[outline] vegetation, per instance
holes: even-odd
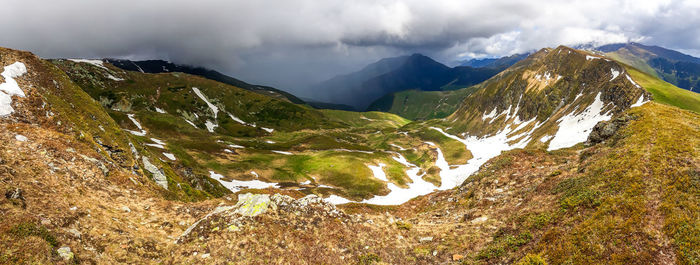
[[[671,84],[630,67],[627,67],[627,71],[630,73],[631,77],[653,95],[654,100],[661,103],[670,105],[700,113],[700,94],[679,88]]]
[[[466,97],[478,89],[478,86],[472,86],[455,90],[439,91],[431,91],[409,90],[399,92],[387,95],[377,100],[370,105],[369,109],[383,111],[396,114],[402,117],[413,120],[424,120],[444,118],[452,114]]]

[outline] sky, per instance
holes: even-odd
[[[422,53],[448,65],[470,58],[497,57],[551,47],[592,43],[597,45],[633,41],[676,49],[696,56],[700,55],[700,1],[587,0],[549,1],[531,0],[351,0],[200,0],[196,1],[112,0],[0,0],[0,46],[30,51],[44,58],[94,58],[163,59],[178,63],[209,67],[251,83],[269,85],[293,92],[338,74],[351,72],[382,58],[417,53]]]

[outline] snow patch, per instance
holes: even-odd
[[[102,60],[94,59],[69,59],[67,60],[79,63],[87,63],[101,68],[105,70],[108,70],[104,65]]]
[[[246,147],[239,145],[232,144],[227,146],[230,146],[228,147],[242,149]]]
[[[173,161],[177,160],[175,159],[177,158],[173,155],[175,154],[170,153],[167,153],[163,152],[163,155],[169,159]]]
[[[216,173],[213,171],[209,171],[211,178],[216,180],[220,182],[223,186],[235,193],[243,189],[263,189],[271,187],[276,187],[279,183],[271,183],[265,182],[258,180],[252,180],[248,181],[234,180],[229,181],[223,180],[224,176]]]
[[[157,107],[155,109],[157,113],[167,114],[166,113],[164,110]]]
[[[544,137],[540,138],[540,140],[542,143],[546,143],[548,141],[552,138],[554,137],[550,135],[545,135],[547,136],[542,136]]]
[[[136,115],[132,114],[127,114],[127,116],[135,125],[139,130],[140,131],[126,130],[127,131],[138,136],[145,136],[147,132],[143,129],[141,125],[134,117]]]
[[[626,75],[625,75],[628,80],[634,85],[638,88],[641,88],[641,86],[636,83],[627,73]]]
[[[219,126],[217,125],[219,124],[216,124],[212,122],[209,120],[208,119],[205,123],[205,125],[208,131],[210,132],[214,132],[214,129]]]
[[[145,145],[158,148],[161,149],[165,149],[164,145],[158,144],[147,143],[146,145],[145,143]]]
[[[390,191],[389,194],[382,196],[378,196],[362,201],[362,203],[365,203],[381,205],[398,205],[406,202],[413,198],[433,192],[437,187],[421,178],[425,174],[418,175],[420,168],[407,161],[405,157],[398,153],[394,153],[397,155],[392,157],[393,159],[407,167],[406,174],[408,175],[412,182],[408,184],[408,188],[403,189],[392,183],[388,183],[387,186]]]
[[[116,81],[122,81],[125,79],[119,78],[118,78],[108,73],[107,75],[106,73],[106,77],[109,79]]]
[[[271,133],[275,130],[273,129],[263,127],[260,128],[262,129],[268,132],[269,133]]]
[[[389,145],[398,149],[402,151],[407,150],[407,149],[398,145],[392,143],[390,144]]]
[[[27,137],[19,134],[15,136],[15,139],[18,141],[22,142],[26,142],[28,139]]]
[[[645,100],[644,97],[644,95],[640,95],[640,96],[636,103],[633,104],[629,107],[631,108],[635,107],[639,107],[649,102],[649,100]]]
[[[443,190],[450,189],[464,182],[467,178],[478,170],[480,166],[487,162],[490,159],[498,155],[504,151],[525,147],[531,139],[530,135],[540,124],[538,123],[529,131],[511,137],[507,136],[513,131],[507,126],[503,129],[494,135],[480,138],[473,136],[468,136],[464,139],[457,136],[446,133],[443,129],[434,127],[429,127],[440,132],[445,136],[463,143],[468,150],[472,153],[473,157],[465,165],[450,166],[445,159],[444,155],[438,146],[430,142],[425,142],[435,147],[438,154],[438,157],[435,164],[440,168],[441,185],[438,189]],[[512,145],[507,142],[522,138],[522,140]]]
[[[275,153],[287,155],[293,155],[293,153],[284,151],[272,150],[273,153]]]
[[[483,115],[482,116],[482,120],[485,121],[486,119],[493,118],[496,116],[497,108],[498,107],[494,107],[494,109],[488,114],[487,115],[485,111]]]
[[[612,116],[612,114],[600,112],[603,110],[604,104],[600,97],[602,96],[600,91],[596,96],[595,101],[582,112],[578,114],[570,113],[562,117],[558,120],[559,124],[559,128],[553,139],[551,141],[547,150],[550,151],[573,146],[578,143],[584,142],[596,124],[601,121],[609,120]]]
[[[194,87],[192,87],[192,88],[196,95],[200,97],[208,106],[212,111],[214,114],[214,118],[216,119],[218,114],[219,108],[214,105],[207,100],[207,99],[201,92],[198,88]]]
[[[383,181],[388,181],[388,180],[385,173],[383,169],[386,165],[382,163],[379,163],[378,166],[371,165],[367,165],[368,167],[372,172],[375,178],[376,178]]]
[[[0,117],[6,116],[14,112],[14,110],[11,105],[12,101],[12,96],[25,97],[25,94],[18,84],[14,78],[21,76],[27,73],[26,66],[20,62],[16,62],[10,65],[6,66],[1,74],[5,81],[4,83],[0,84]]]
[[[588,60],[601,59],[601,57],[592,56],[588,55],[586,55],[586,60]]]
[[[620,72],[612,68],[611,69],[612,78],[608,81],[613,81],[615,79],[619,76]]]
[[[198,128],[195,124],[190,121],[186,119],[185,120],[186,122],[195,128]]]
[[[323,200],[329,203],[336,205],[349,203],[354,201],[352,201],[347,199],[336,195],[330,195],[329,197],[325,198],[323,198]]]

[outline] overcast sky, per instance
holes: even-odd
[[[287,90],[293,90],[340,73],[356,70],[381,58],[420,52],[448,64],[471,57],[500,56],[542,48],[593,42],[599,44],[634,41],[677,49],[696,56],[700,55],[700,0],[676,1],[601,1],[585,0],[575,1],[434,0],[215,0],[178,1],[119,0],[115,1],[82,0],[0,0],[0,46],[32,51],[45,58],[70,57],[92,58],[109,57],[140,59],[164,59],[179,63],[207,66],[252,83],[272,85]]]

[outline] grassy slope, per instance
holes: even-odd
[[[700,152],[700,117],[690,112],[655,104],[648,104],[643,107],[631,110],[629,114],[640,116],[638,120],[631,122],[610,145],[591,152],[588,158],[583,158],[579,171],[586,172],[576,177],[560,183],[557,189],[561,195],[560,206],[553,214],[563,214],[556,228],[546,233],[540,247],[547,252],[554,263],[565,263],[572,260],[578,263],[596,263],[604,261],[617,264],[630,264],[658,258],[655,253],[658,241],[669,240],[680,264],[697,264],[700,260],[700,188],[698,167]]]
[[[398,92],[381,98],[374,102],[370,108],[373,108],[396,114],[411,120],[424,120],[447,117],[454,112],[461,102],[478,88],[472,85],[471,87],[448,91],[426,91],[410,90]]]
[[[700,113],[700,94],[679,88],[669,83],[641,72],[628,66],[627,69],[633,79],[637,82],[653,95],[655,101]]]
[[[179,73],[165,74],[144,74],[132,72],[120,72],[111,68],[112,74],[126,80],[116,82],[105,77],[104,69],[85,64],[78,64],[68,61],[53,61],[64,69],[96,99],[108,108],[108,112],[121,128],[138,130],[126,114],[131,112],[149,133],[145,137],[129,135],[137,143],[151,143],[151,137],[166,141],[166,150],[141,145],[140,150],[148,150],[178,171],[165,170],[176,175],[193,174],[199,187],[208,187],[220,194],[218,187],[211,187],[206,180],[210,170],[234,179],[251,179],[253,170],[264,180],[293,185],[309,180],[313,183],[329,185],[335,188],[311,188],[304,191],[325,194],[330,192],[354,199],[362,199],[387,192],[386,185],[373,177],[367,165],[386,164],[385,173],[392,182],[404,188],[407,183],[406,169],[383,150],[401,151],[389,143],[418,150],[402,151],[410,161],[420,161],[426,169],[431,168],[434,155],[432,150],[422,147],[423,140],[396,133],[397,129],[411,122],[394,114],[379,112],[355,112],[332,110],[315,110],[272,99],[240,89],[197,77]],[[465,162],[467,153],[461,144],[427,129],[430,139],[441,146],[450,162]],[[204,121],[214,119],[205,103],[191,92],[191,86],[198,87],[220,110],[217,120],[219,126],[213,134],[204,130]],[[241,125],[224,114],[225,110],[248,122],[277,129],[271,134],[257,128]],[[173,153],[178,161],[171,161],[160,154],[164,152]],[[338,149],[373,151],[373,154],[343,151]],[[172,176],[175,184],[192,180]],[[276,153],[272,150],[293,152],[293,156]],[[234,149],[229,144],[243,145],[245,149]],[[187,124],[185,120],[192,120],[199,128]],[[165,110],[165,114],[155,112],[156,107]],[[235,153],[226,153],[223,149],[232,149]],[[438,172],[429,175],[434,179]]]
[[[615,60],[631,66],[644,72],[655,77],[658,77],[658,73],[646,62],[646,59],[633,55],[628,51],[624,50],[624,52],[616,52],[606,53],[606,57],[607,56]]]
[[[581,146],[571,149],[547,152],[543,149],[512,150],[492,159],[458,189],[418,198],[400,207],[400,211],[407,211],[403,216],[421,236],[434,236],[437,240],[414,247],[414,254],[426,253],[422,258],[429,259],[431,249],[438,249],[440,253],[463,255],[462,264],[511,264],[527,255],[535,256],[552,264],[696,264],[700,261],[700,157],[700,116],[692,112],[652,102],[626,112],[633,117],[629,124],[606,142],[581,150]],[[445,217],[434,217],[448,213]],[[461,222],[450,222],[461,218]]]

